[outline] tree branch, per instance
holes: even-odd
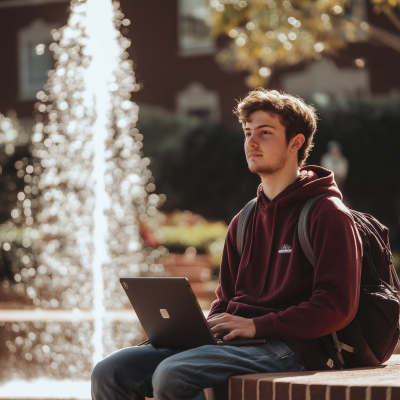
[[[391,48],[400,53],[400,36],[391,33],[384,29],[368,24],[367,23],[367,28],[362,28],[367,34],[370,38],[378,41],[382,44]],[[353,24],[356,28],[360,28],[364,22],[360,22],[356,20],[345,19],[347,22]]]
[[[395,27],[400,31],[400,19],[393,11],[390,7],[384,7],[383,11],[390,20]],[[400,6],[400,3],[399,4]]]
[[[396,35],[394,35],[383,29],[373,26],[369,25],[369,27],[367,31],[370,37],[381,42],[383,44],[393,49],[398,52],[400,52],[400,37]]]

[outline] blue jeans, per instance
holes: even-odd
[[[304,370],[297,357],[287,345],[279,340],[273,339],[264,344],[258,345],[236,346],[226,346],[208,345],[188,350],[173,348],[155,348],[150,345],[122,349],[111,354],[95,366],[92,375],[92,400],[117,400],[128,399],[142,400],[146,397],[153,397],[157,400],[205,400],[203,389],[220,385],[227,381],[230,376],[236,375],[271,372],[279,372],[300,371]]]

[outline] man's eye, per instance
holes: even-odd
[[[269,134],[269,132],[267,131],[262,131],[262,134]]]

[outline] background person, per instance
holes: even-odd
[[[342,153],[342,148],[341,144],[337,141],[331,141],[327,143],[328,152],[324,154],[321,158],[321,166],[332,171],[334,174],[334,178],[336,183],[342,191],[348,174],[349,167],[349,163],[346,157]]]

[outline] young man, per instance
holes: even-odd
[[[250,171],[261,176],[261,184],[258,189],[256,207],[248,225],[242,257],[239,257],[236,245],[237,215],[231,223],[226,237],[216,301],[212,305],[208,320],[211,330],[228,341],[236,337],[268,339],[266,344],[242,346],[206,346],[188,350],[165,348],[154,348],[150,345],[123,349],[110,355],[96,366],[92,375],[92,396],[93,400],[130,399],[142,399],[155,396],[156,400],[204,399],[203,388],[212,387],[224,382],[232,375],[266,372],[299,371],[306,369],[328,369],[333,367],[317,339],[343,328],[354,318],[358,305],[362,255],[361,241],[349,211],[344,207],[332,172],[316,166],[303,167],[311,147],[317,119],[314,108],[295,97],[273,91],[260,89],[249,93],[238,105],[236,112],[244,128],[246,157]],[[297,236],[296,228],[301,210],[308,198],[321,194],[329,194],[317,203],[310,218],[310,235],[314,250],[315,268],[311,265],[302,251]]]

